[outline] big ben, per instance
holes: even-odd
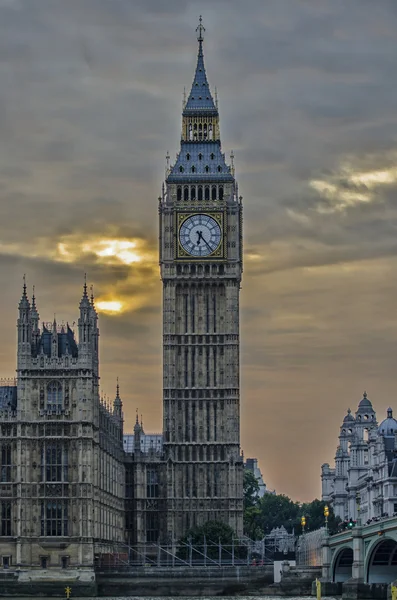
[[[198,57],[192,88],[183,105],[181,145],[175,163],[169,167],[159,206],[160,230],[160,264],[163,287],[163,420],[167,515],[164,533],[176,539],[184,535],[189,528],[214,520],[229,524],[238,535],[242,535],[243,495],[243,465],[240,447],[239,296],[242,273],[242,202],[234,175],[234,167],[227,164],[221,147],[218,106],[211,93],[204,65],[203,46],[204,29],[200,20],[198,31]]]

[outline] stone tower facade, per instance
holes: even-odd
[[[99,383],[98,351],[99,331],[93,297],[89,298],[85,284],[79,307],[78,342],[70,325],[58,325],[56,321],[40,324],[35,297],[29,301],[24,284],[17,324],[17,386],[6,391],[11,400],[0,405],[0,549],[3,562],[20,568],[63,569],[75,570],[81,580],[83,570],[92,570],[96,553],[103,552],[103,544],[124,540],[124,466],[122,405],[117,386],[116,400],[111,408],[100,400],[98,387]]]
[[[239,296],[242,273],[242,199],[238,194],[233,165],[227,165],[221,147],[218,107],[211,94],[204,65],[203,48],[203,28],[200,21],[198,32],[198,58],[192,88],[183,108],[181,146],[175,164],[169,167],[159,206],[160,224],[160,264],[163,287],[163,436],[166,471],[167,535],[178,538],[191,527],[209,520],[218,520],[229,524],[238,534],[242,534],[243,463],[240,451],[239,382]]]

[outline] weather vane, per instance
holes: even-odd
[[[202,17],[200,14],[199,21],[199,25],[196,29],[196,32],[198,32],[198,41],[201,42],[203,41],[203,32],[205,32],[205,29],[203,25],[202,24]]]

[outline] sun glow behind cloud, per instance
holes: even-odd
[[[320,194],[324,198],[329,202],[327,206],[321,205],[317,207],[317,211],[321,213],[329,213],[346,210],[348,208],[364,203],[369,203],[375,201],[377,189],[381,186],[390,185],[397,182],[397,167],[393,166],[386,169],[370,170],[366,171],[357,169],[350,163],[344,163],[338,172],[327,178],[321,179],[314,179],[309,182],[310,187]]]
[[[130,265],[143,262],[152,263],[154,260],[154,252],[149,249],[147,241],[139,238],[133,239],[129,239],[107,238],[103,239],[96,237],[82,240],[75,236],[70,236],[57,243],[57,258],[63,262],[73,262],[85,255],[90,255],[96,257],[97,261],[106,264],[120,264]]]
[[[124,304],[120,301],[116,300],[105,301],[107,300],[99,300],[97,301],[96,302],[96,308],[97,308],[99,312],[103,312],[112,314],[124,312],[123,311]]]

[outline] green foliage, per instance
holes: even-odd
[[[300,507],[298,503],[293,501],[288,497],[282,494],[266,494],[259,500],[259,508],[261,512],[261,527],[265,535],[270,533],[273,528],[284,526],[288,533],[291,533],[294,528],[296,533],[299,522],[300,512]]]
[[[190,544],[194,549],[192,556],[192,560],[198,559],[202,560],[205,553],[209,558],[217,561],[219,558],[219,545],[223,546],[223,555],[225,559],[227,553],[231,554],[233,545],[234,547],[235,557],[244,555],[245,548],[239,548],[234,530],[227,524],[217,521],[209,521],[204,524],[190,529],[184,537],[179,542],[178,546],[177,556],[185,560],[189,560]]]
[[[244,469],[243,483],[244,503],[244,510],[257,506],[259,498],[259,484],[253,472],[247,469]]]
[[[324,507],[326,503],[317,499],[309,503],[299,504],[283,494],[265,494],[262,498],[258,497],[259,486],[252,472],[245,470],[244,477],[244,533],[252,539],[260,539],[265,535],[269,534],[273,528],[284,526],[288,533],[294,532],[298,535],[302,532],[301,518],[305,516],[306,520],[305,532],[312,531],[325,525]],[[334,515],[333,508],[329,506],[328,528],[331,533],[335,533],[341,520]]]
[[[316,499],[311,502],[301,505],[300,514],[306,517],[306,524],[305,531],[312,531],[324,526],[325,525],[324,508],[327,504],[326,502]],[[330,533],[334,533],[337,531],[340,518],[335,516],[334,512],[332,507],[328,505],[329,510],[328,527]]]

